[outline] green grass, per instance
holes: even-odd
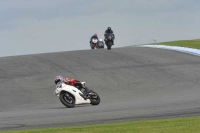
[[[156,44],[160,45],[159,44],[163,45],[176,46],[180,46],[184,47],[193,48],[200,49],[200,39],[195,39],[197,40],[183,40],[168,42],[161,42]]]
[[[6,131],[2,133],[200,133],[200,117],[190,117],[188,118],[178,118],[159,120],[150,120],[146,121],[128,122],[119,123],[105,124],[93,125],[83,126],[77,126],[69,127],[55,128],[37,129],[31,130],[11,131]]]

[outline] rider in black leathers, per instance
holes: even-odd
[[[106,30],[104,35],[105,39],[104,38],[105,44],[107,40],[106,39],[106,35],[109,33],[113,34],[113,38],[114,36],[113,40],[113,44],[114,46],[114,42],[115,36],[113,31],[110,26],[109,28],[108,26],[107,30]]]

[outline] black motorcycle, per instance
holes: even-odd
[[[111,50],[112,44],[113,46],[113,41],[115,37],[114,36],[112,33],[109,33],[105,35],[105,42],[107,46],[107,49],[110,50]]]

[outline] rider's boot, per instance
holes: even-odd
[[[85,88],[85,93],[81,94],[80,94],[85,100],[89,98],[88,92],[89,94],[89,90],[86,86]]]
[[[88,98],[86,94],[81,94],[80,92],[80,96],[84,98],[84,100],[88,99]]]

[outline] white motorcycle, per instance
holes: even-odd
[[[104,44],[102,39],[99,39],[98,44],[98,48],[99,48],[102,49],[100,48],[104,49]]]
[[[99,48],[98,45],[98,40],[95,38],[93,38],[90,45],[91,49],[95,49],[94,48],[98,49]]]
[[[58,83],[57,83],[55,92],[53,93],[57,96],[58,96],[62,104],[69,108],[72,108],[76,106],[74,105],[83,104],[87,104],[98,105],[100,102],[100,96],[99,98],[98,94],[91,90],[89,91],[88,98],[86,99],[82,96],[85,92],[85,88],[84,90],[83,88],[79,90],[79,89],[73,86],[68,85],[62,82]],[[81,83],[84,87],[86,83],[85,82],[81,82]]]

